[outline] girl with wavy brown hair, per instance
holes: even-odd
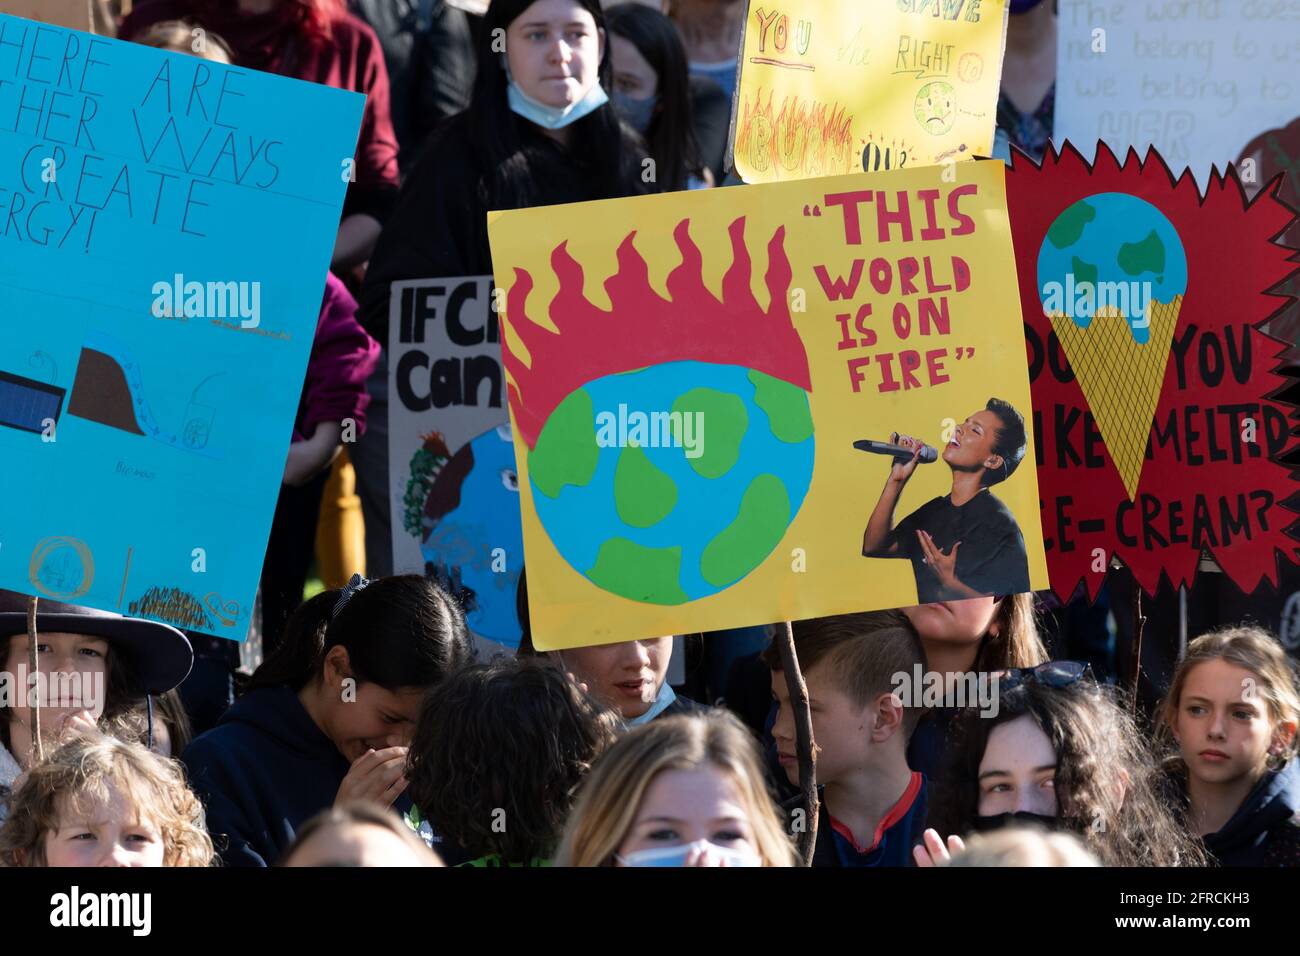
[[[967,710],[959,720],[946,786],[919,862],[944,854],[938,834],[963,834],[1025,823],[1075,832],[1106,866],[1183,866],[1204,864],[1204,854],[1188,835],[1165,799],[1156,760],[1129,713],[1110,690],[1094,683],[1084,663],[1060,661],[999,675],[998,707],[995,716]]]

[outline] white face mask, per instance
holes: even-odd
[[[723,847],[706,840],[699,840],[688,844],[639,850],[616,858],[626,867],[682,867],[692,851],[697,849],[701,852],[708,851],[715,858],[729,867],[760,867],[762,862],[758,855],[747,849],[741,850]]]
[[[508,64],[503,53],[502,62],[508,81],[507,96],[508,104],[514,113],[544,128],[553,130],[565,127],[588,115],[608,102],[608,97],[599,82],[594,83],[583,98],[562,109],[539,102],[525,94],[512,78]]]

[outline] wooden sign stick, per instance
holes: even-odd
[[[799,764],[799,781],[804,805],[807,810],[808,818],[797,839],[798,852],[804,866],[811,866],[816,839],[820,806],[816,783],[816,764],[811,716],[807,686],[801,671],[795,649],[791,622],[786,621],[783,632],[778,630],[776,640],[794,716],[797,755]]]
[[[1142,601],[1142,587],[1134,575],[1132,583],[1132,601],[1133,635],[1131,653],[1132,683],[1131,688],[1131,705],[1132,713],[1136,715],[1138,706],[1138,695],[1141,666],[1141,652],[1144,627],[1147,619],[1143,612]]]
[[[27,620],[29,643],[28,651],[29,669],[29,680],[39,679],[39,672],[37,627],[36,623],[37,617],[38,597],[32,596],[29,601]],[[38,763],[44,759],[44,753],[40,727],[40,689],[38,682],[36,704],[31,710],[32,716],[31,729],[35,759]]]

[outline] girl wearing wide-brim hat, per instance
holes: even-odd
[[[190,643],[182,632],[166,624],[41,598],[37,604],[36,628],[38,649],[37,665],[51,694],[61,688],[57,698],[42,697],[39,711],[41,743],[49,750],[67,733],[80,729],[126,727],[120,719],[142,706],[148,714],[147,737],[152,738],[152,698],[181,684],[194,662]],[[34,765],[40,751],[33,733],[35,708],[30,706],[28,612],[31,597],[0,589],[0,665],[3,669],[4,693],[0,695],[0,820],[4,814],[4,798],[19,774]]]

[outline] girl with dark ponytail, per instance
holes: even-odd
[[[324,592],[302,604],[290,618],[282,645],[254,674],[247,690],[212,731],[198,736],[182,755],[194,788],[204,800],[209,828],[225,865],[272,865],[285,852],[301,823],[338,802],[365,798],[389,806],[403,798],[406,752],[425,691],[472,657],[472,645],[460,608],[436,584],[417,574],[370,580],[355,576],[345,589]]]

